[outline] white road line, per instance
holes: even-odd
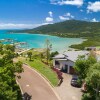
[[[29,85],[26,85],[26,87],[29,87]]]

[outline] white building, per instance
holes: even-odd
[[[69,73],[70,74],[74,74],[75,72],[73,67],[75,62],[78,58],[79,56],[83,56],[83,54],[86,58],[89,54],[89,52],[87,51],[69,51],[65,52],[61,54],[59,54],[54,57],[53,58],[53,65],[54,67],[64,71],[65,72]]]

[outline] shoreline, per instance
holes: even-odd
[[[37,35],[41,36],[41,35],[44,35],[44,36],[52,36],[52,37],[63,38],[63,39],[66,38],[66,39],[69,38],[69,39],[77,39],[78,38],[78,39],[82,39],[82,41],[80,43],[77,42],[77,43],[75,43],[73,42],[73,44],[70,45],[68,47],[66,47],[66,49],[64,48],[63,51],[65,51],[71,48],[71,49],[77,49],[78,48],[72,47],[73,45],[82,45],[84,42],[88,42],[89,39],[88,37],[63,37],[63,36],[57,36],[57,35],[53,35],[53,34],[44,34],[43,33],[41,34],[41,33],[29,33],[29,32],[23,32],[21,33],[21,32],[11,32],[11,31],[7,31],[8,33],[7,34],[21,34],[22,35],[23,34],[24,35],[24,34]],[[53,51],[59,51],[60,52],[61,51],[62,52],[62,50],[53,50]],[[34,48],[33,46],[32,48]],[[28,48],[31,49],[31,48]],[[66,43],[67,44],[67,43]],[[37,48],[37,47],[36,47]],[[42,47],[41,47],[42,48]],[[79,49],[79,48],[78,49]],[[81,49],[80,49],[81,50]]]
[[[30,34],[30,35],[38,35],[41,36],[41,35],[44,35],[44,36],[52,36],[52,37],[57,37],[57,38],[66,38],[66,39],[69,38],[69,39],[77,39],[78,38],[78,39],[82,39],[82,41],[80,43],[73,43],[73,44],[69,45],[69,47],[65,49],[63,51],[68,50],[69,49],[72,48],[72,49],[76,49],[76,48],[71,47],[72,45],[79,45],[85,42],[85,41],[88,41],[88,38],[85,37],[63,37],[63,36],[52,35],[52,34],[43,34],[43,33],[30,33],[30,32],[22,32],[22,33],[21,32],[12,32],[11,33],[9,32],[9,34]],[[59,51],[59,50],[56,50],[56,51]],[[55,50],[52,50],[55,51]],[[66,44],[68,44],[66,43]],[[61,51],[62,51],[62,50]]]

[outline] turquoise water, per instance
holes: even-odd
[[[0,39],[9,39],[7,38],[13,39],[19,42],[27,42],[29,48],[45,48],[46,46],[45,42],[47,38],[48,40],[49,38],[51,45],[52,43],[52,50],[55,51],[60,51],[58,52],[63,51],[67,49],[68,49],[69,46],[73,44],[78,44],[83,42],[83,39],[79,38],[63,38],[55,36],[45,35],[39,34],[35,34],[21,33],[16,33],[10,34],[6,32],[8,31],[4,30],[2,31],[1,29],[0,32]]]

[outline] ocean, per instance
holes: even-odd
[[[54,36],[39,34],[35,34],[21,33],[8,33],[7,30],[0,30],[0,40],[3,39],[11,39],[15,41],[16,42],[23,42],[27,43],[27,48],[46,48],[46,42],[47,38],[50,42],[51,45],[52,43],[52,51],[57,51],[61,52],[66,50],[68,49],[70,45],[74,44],[78,44],[83,42],[85,40],[81,38],[65,38]],[[11,42],[4,42],[5,44],[9,44]]]

